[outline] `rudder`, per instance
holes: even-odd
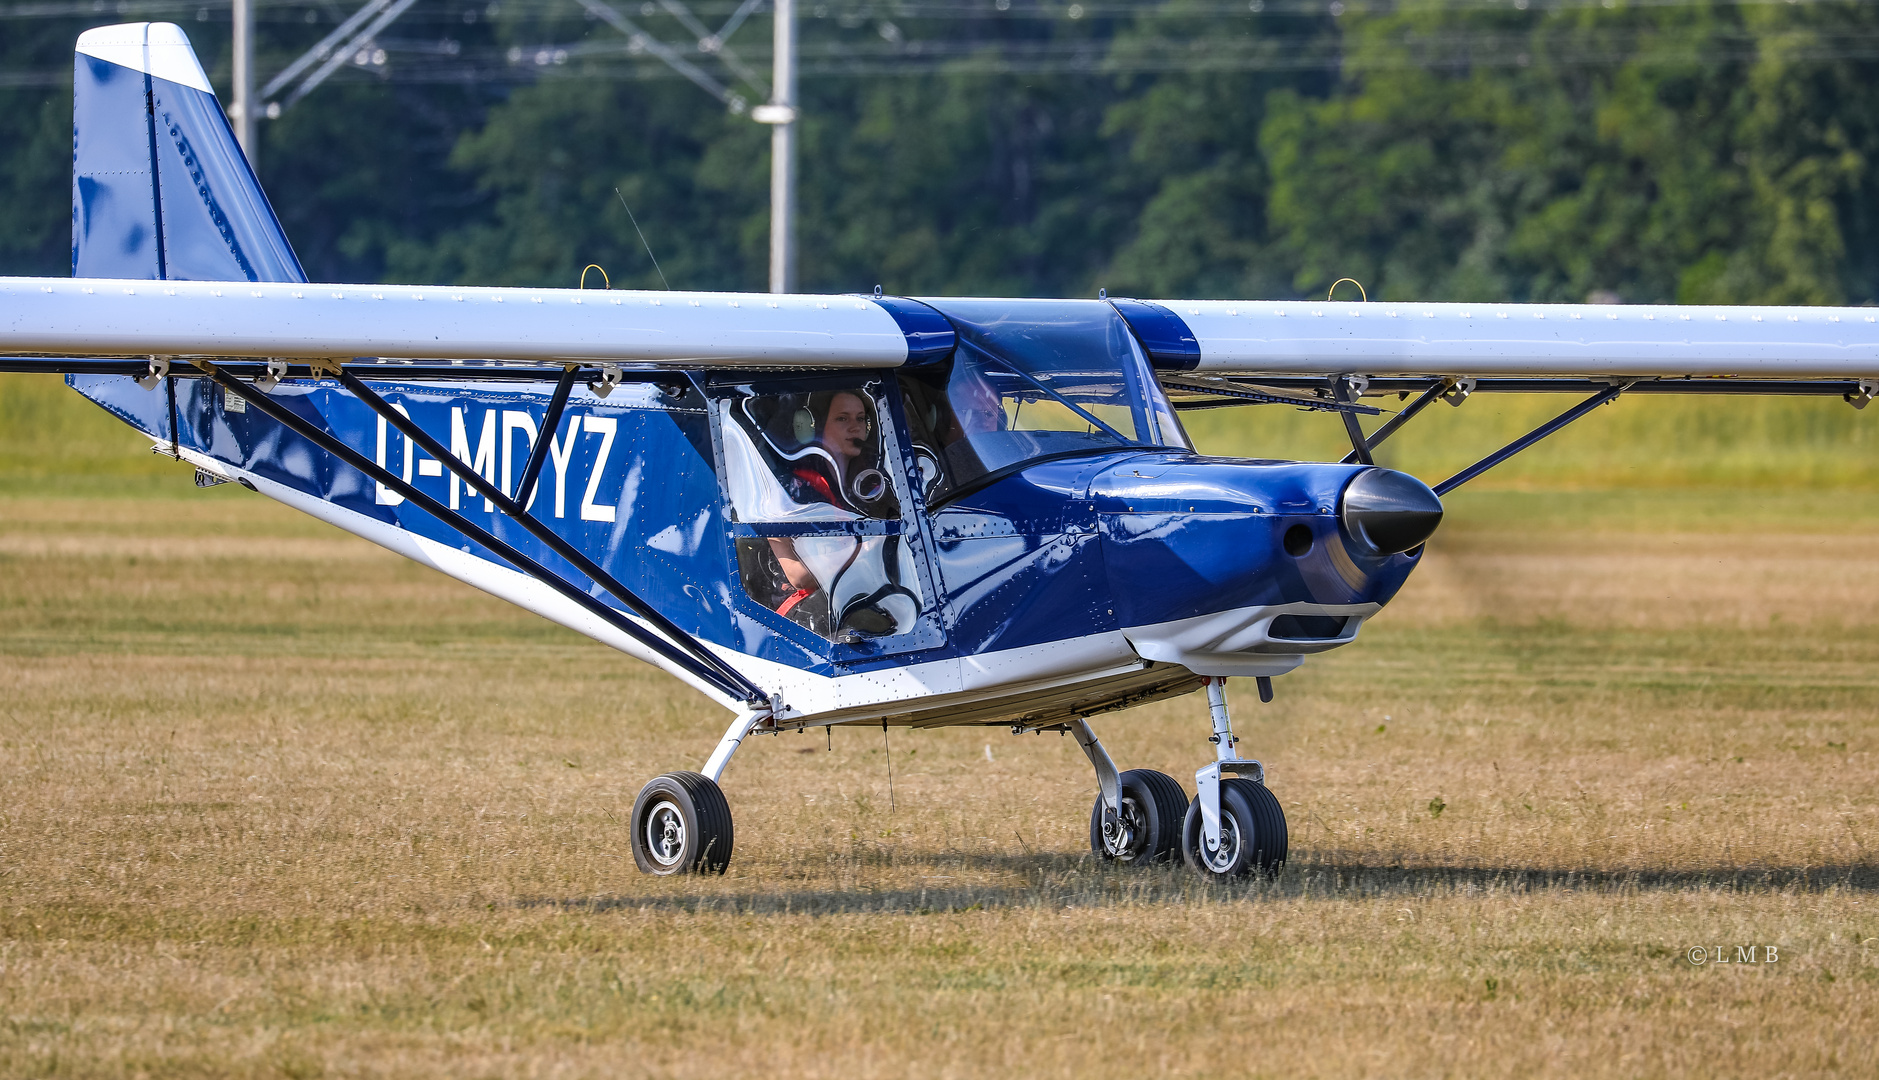
[[[150,279],[303,282],[307,279],[222,110],[184,32],[171,23],[129,23],[92,29],[79,36],[75,54],[73,210],[73,275],[79,277]]]

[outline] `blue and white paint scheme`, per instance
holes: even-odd
[[[184,33],[172,23],[131,23],[88,30],[76,42],[73,211],[73,276],[80,277],[211,281],[304,282],[306,277],[248,163]]]
[[[1832,393],[1862,407],[1879,391],[1879,326],[1865,309],[1629,307],[1165,300],[1036,300],[602,291],[308,283],[181,30],[139,22],[88,31],[76,45],[72,279],[0,279],[0,370],[63,371],[72,387],[198,470],[198,483],[237,482],[666,670],[732,712],[732,724],[702,773],[673,773],[646,786],[632,821],[635,860],[649,872],[722,868],[731,848],[730,814],[715,781],[748,734],[836,724],[995,725],[1073,733],[1098,773],[1091,845],[1103,858],[1151,862],[1176,852],[1212,875],[1274,869],[1285,859],[1284,819],[1257,763],[1238,755],[1223,691],[1228,676],[1269,680],[1352,640],[1405,583],[1442,516],[1439,496],[1623,392]],[[1436,486],[1371,464],[1370,451],[1430,403],[1490,390],[1577,391],[1592,395],[1546,427]],[[1334,463],[1220,459],[1197,454],[1179,423],[1180,411],[1254,404],[1301,406],[1338,415],[1353,443],[1350,457]],[[1116,769],[1088,724],[1089,716],[1205,688],[1216,760],[1196,772],[1194,799],[1161,772]],[[1358,423],[1385,394],[1407,405],[1369,434]]]

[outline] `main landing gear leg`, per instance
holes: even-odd
[[[766,713],[745,711],[733,721],[701,772],[679,771],[658,776],[644,787],[635,802],[630,821],[633,855],[640,871],[662,876],[691,871],[723,873],[729,865],[734,839],[732,820],[728,804],[717,782],[740,743]]]
[[[1186,812],[1181,846],[1185,860],[1194,868],[1217,878],[1235,877],[1256,871],[1275,872],[1287,856],[1288,836],[1282,808],[1264,784],[1263,766],[1257,761],[1239,758],[1225,696],[1225,678],[1207,677],[1206,685],[1213,727],[1212,743],[1216,746],[1216,761],[1196,772],[1197,794]]]
[[[1185,794],[1173,778],[1151,770],[1132,770],[1120,773],[1085,719],[1078,719],[1067,725],[1096,771],[1099,789],[1091,817],[1090,838],[1093,851],[1104,859],[1134,865],[1165,861],[1173,855],[1179,842],[1179,824],[1183,819]]]

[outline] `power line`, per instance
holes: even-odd
[[[884,21],[970,20],[1079,22],[1083,20],[1174,21],[1190,22],[1208,17],[1293,16],[1377,16],[1401,14],[1445,14],[1494,11],[1542,14],[1549,12],[1619,7],[1618,0],[1450,0],[1439,3],[1416,0],[1237,0],[1225,3],[1167,5],[1093,2],[1012,4],[1010,10],[998,11],[995,0],[968,0],[958,3],[870,3],[815,6],[812,22],[834,22],[849,30]],[[0,19],[77,19],[228,10],[232,0],[36,0],[0,5]],[[1623,0],[1623,10],[1738,7],[1871,7],[1879,0]],[[501,13],[548,14],[569,13],[576,0],[498,0]],[[747,16],[760,4],[725,2],[692,4],[697,15]],[[304,0],[254,0],[256,10],[326,11],[325,6]],[[652,17],[666,7],[646,0],[637,6],[640,17]]]
[[[797,46],[801,74],[807,78],[1154,74],[1468,68],[1738,63],[1760,57],[1764,35],[1724,23],[1676,41],[1654,27],[1615,23],[1524,31],[1412,30],[1388,39],[1367,36],[1358,50],[1334,33],[1267,33],[1174,38],[1143,35],[1002,40],[872,35],[812,39]],[[389,23],[385,6],[407,9],[414,0],[372,0],[268,84],[264,96],[271,96],[320,60],[325,63],[294,100],[351,61],[392,82],[526,84],[547,77],[638,81],[682,75],[737,111],[743,97],[604,0],[577,0],[594,18],[610,25],[626,39],[592,38],[566,43],[473,47],[454,41],[377,40],[383,55],[359,65],[352,49],[334,48],[374,13],[379,18],[352,42],[372,38]],[[1778,58],[1792,64],[1879,59],[1879,35],[1831,27],[1812,42],[1785,42]],[[46,70],[0,71],[0,88],[53,87],[70,80],[69,67]],[[729,9],[723,29],[698,38],[701,49],[714,37],[720,46],[764,0],[744,0]],[[127,0],[117,8],[227,7],[227,0]],[[987,5],[975,2],[896,5],[895,12],[982,12]],[[97,6],[53,0],[0,8],[6,12]],[[766,48],[754,45],[742,67],[772,62]],[[1184,5],[1182,12],[1240,9],[1242,4]],[[1689,0],[1626,0],[1668,8],[1690,6]],[[288,0],[255,0],[257,7],[303,7]],[[1605,0],[1555,0],[1554,6],[1596,6]],[[672,1],[655,10],[668,17],[685,6]],[[511,0],[501,10],[511,13],[535,0]],[[1090,10],[1120,9],[1121,5],[1092,3]],[[699,2],[692,10],[711,13],[715,5]],[[708,28],[693,15],[691,31]],[[568,3],[535,3],[567,11]],[[1247,0],[1271,4],[1296,0]]]
[[[1048,41],[1011,43],[925,42],[899,48],[821,42],[798,47],[804,72],[825,75],[967,73],[998,74],[1067,73],[1142,73],[1294,70],[1357,64],[1366,69],[1547,64],[1606,66],[1633,62],[1678,63],[1743,60],[1759,57],[1761,40],[1751,32],[1718,31],[1700,41],[1642,42],[1630,48],[1583,44],[1580,35],[1469,33],[1409,35],[1388,43],[1402,48],[1399,53],[1353,52],[1336,42],[1302,36],[1142,43],[1118,50],[1105,43]],[[629,43],[583,41],[574,43],[510,48],[507,53],[466,53],[462,59],[481,69],[500,59],[510,68],[565,68],[569,61],[586,61],[556,75],[589,75],[602,66],[627,67],[617,62],[632,51]],[[1778,56],[1785,61],[1823,61],[1879,57],[1879,30],[1871,33],[1837,33],[1807,46],[1786,42]]]
[[[696,18],[680,0],[659,0],[661,6],[695,36],[696,46],[700,53],[714,55],[736,75],[758,91],[760,97],[767,97],[770,93],[768,84],[740,59],[723,35],[713,33]]]
[[[311,49],[304,53],[270,81],[261,91],[261,98],[271,98],[313,64],[326,59],[337,45],[366,21],[389,4],[391,0],[372,0],[345,20]]]
[[[952,55],[849,57],[824,55],[799,61],[799,76],[806,78],[897,78],[938,76],[1069,76],[1110,77],[1133,74],[1221,74],[1313,71],[1560,67],[1609,67],[1632,63],[1651,65],[1714,65],[1758,60],[1761,51],[1749,42],[1737,48],[1669,47],[1633,50],[1538,50],[1528,38],[1494,43],[1484,39],[1444,54],[1424,57],[1352,55],[1341,50],[1275,47],[1265,54],[1113,57],[1100,54]],[[682,77],[664,64],[610,57],[624,50],[615,44],[600,48],[581,45],[520,49],[514,61],[504,54],[441,56],[395,50],[393,41],[378,44],[399,58],[381,78],[399,84],[466,84],[525,85],[545,78],[640,82]],[[1879,60],[1879,38],[1852,39],[1844,35],[1815,47],[1783,49],[1778,59],[1789,64]],[[0,89],[60,87],[70,82],[69,69],[0,72]]]
[[[377,11],[369,24],[352,39],[335,55],[327,57],[318,69],[289,95],[283,106],[290,107],[310,93],[353,57],[355,49],[372,41],[377,34],[399,18],[417,0],[398,0],[385,8],[382,0],[372,0],[353,18],[358,19]],[[268,86],[284,85],[286,81],[277,77]],[[317,49],[305,55],[311,57]]]

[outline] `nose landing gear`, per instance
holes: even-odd
[[[1184,821],[1182,846],[1185,860],[1196,869],[1223,879],[1255,872],[1274,872],[1283,864],[1287,853],[1287,831],[1282,809],[1276,799],[1264,785],[1242,777],[1227,777],[1220,782],[1220,839],[1211,845],[1204,837],[1200,802],[1198,798],[1190,805]]]
[[[1283,809],[1264,784],[1263,766],[1257,761],[1239,758],[1235,748],[1238,741],[1232,732],[1224,691],[1225,678],[1210,677],[1206,680],[1217,760],[1196,772],[1197,794],[1185,813],[1181,844],[1184,860],[1197,870],[1215,877],[1233,877],[1255,872],[1275,872],[1287,857],[1288,835]],[[1269,696],[1262,685],[1262,697]]]
[[[1120,773],[1085,719],[1066,724],[1095,769],[1100,789],[1091,813],[1090,841],[1093,852],[1108,861],[1139,866],[1171,859],[1177,850],[1193,869],[1217,878],[1276,872],[1287,859],[1289,841],[1284,812],[1277,798],[1265,787],[1262,763],[1238,756],[1224,693],[1225,678],[1207,677],[1205,681],[1213,724],[1217,760],[1196,772],[1197,794],[1190,803],[1176,780],[1156,771],[1141,769]],[[1261,680],[1261,700],[1271,700],[1269,681]]]

